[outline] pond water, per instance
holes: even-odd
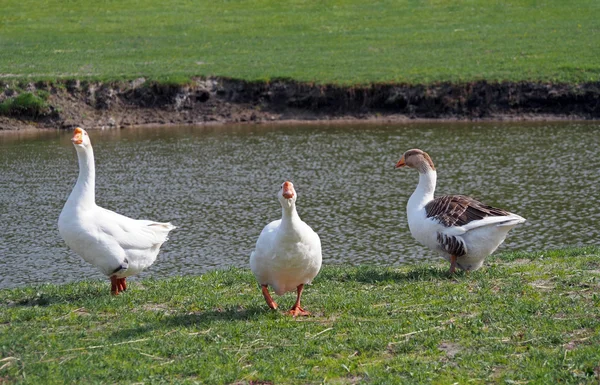
[[[263,226],[282,215],[275,195],[284,179],[293,180],[298,194],[297,208],[302,219],[321,235],[324,264],[365,264],[396,265],[440,258],[415,242],[408,231],[405,206],[418,181],[417,171],[407,169],[395,170],[394,165],[405,150],[418,147],[430,153],[438,171],[437,195],[455,193],[467,194],[524,216],[528,221],[513,230],[500,250],[536,250],[599,243],[600,122],[504,123],[453,123],[294,125],[264,125],[137,128],[90,132],[96,158],[96,200],[102,206],[135,218],[169,221],[178,226],[162,249],[158,261],[140,277],[196,274],[229,266],[248,267],[249,255]],[[0,133],[0,288],[47,282],[63,282],[104,277],[65,246],[57,230],[57,219],[78,175],[77,155],[70,141],[71,132],[44,131],[36,132]]]

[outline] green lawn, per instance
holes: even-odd
[[[31,79],[88,78],[106,80],[143,76],[160,80],[181,81],[195,75],[212,75],[254,80],[285,78],[322,83],[361,84],[375,82],[426,83],[440,81],[503,80],[517,81],[524,80],[579,82],[600,80],[600,0],[529,0],[499,1],[481,0],[385,1],[371,2],[360,0],[320,1],[217,1],[111,0],[103,1],[69,0],[2,0],[0,15],[0,79],[27,78]]]
[[[0,291],[0,383],[60,384],[69,383],[183,383],[234,384],[297,383],[307,384],[388,383],[573,383],[598,383],[600,375],[600,247],[531,253],[503,254],[489,260],[481,271],[448,277],[446,263],[405,267],[357,267],[325,266],[313,284],[305,289],[303,304],[314,316],[296,319],[268,309],[250,271],[241,269],[216,271],[197,277],[180,277],[161,280],[132,281],[128,292],[117,297],[110,296],[108,282],[87,282]],[[293,294],[277,299],[283,310],[293,305]]]

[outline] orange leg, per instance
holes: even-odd
[[[114,295],[118,295],[120,289],[119,280],[116,276],[112,276],[110,277],[111,283],[111,294]]]
[[[126,278],[120,278],[122,279],[118,279],[119,290],[122,291],[126,291],[127,289]]]
[[[293,307],[286,313],[292,315],[293,317],[300,316],[306,316],[310,315],[310,312],[304,310],[300,305],[301,294],[302,294],[304,284],[300,284],[297,288],[297,299]]]
[[[450,259],[451,263],[449,272],[450,274],[454,274],[456,269],[457,262],[457,258],[455,255],[451,255]]]
[[[277,309],[278,306],[272,298],[268,290],[268,285],[261,285],[262,287],[262,293],[264,297],[266,302],[271,309]]]

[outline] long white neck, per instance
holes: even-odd
[[[415,209],[416,210],[421,209],[429,202],[434,198],[435,187],[436,187],[437,174],[435,170],[428,169],[423,173],[419,172],[419,182],[415,190],[408,201],[407,210]]]
[[[95,166],[93,150],[91,146],[87,148],[76,148],[78,157],[79,169],[79,175],[76,184],[67,201],[66,205],[74,206],[80,208],[87,208],[95,206]]]
[[[282,228],[286,231],[295,231],[299,229],[298,225],[302,222],[297,212],[295,202],[285,202],[282,206],[282,220],[281,224]]]

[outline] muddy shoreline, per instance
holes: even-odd
[[[74,80],[28,83],[1,83],[0,103],[23,93],[45,93],[47,106],[40,112],[19,111],[0,116],[0,130],[39,129],[68,129],[79,125],[88,129],[150,125],[168,125],[283,122],[290,121],[371,121],[396,122],[422,120],[579,120],[600,119],[600,82],[576,84],[490,82],[482,81],[462,84],[446,83],[427,85],[378,84],[352,87],[329,85],[319,85],[283,80],[267,82],[250,82],[221,78],[195,79],[188,85],[160,84],[141,78],[135,80],[106,83]]]

